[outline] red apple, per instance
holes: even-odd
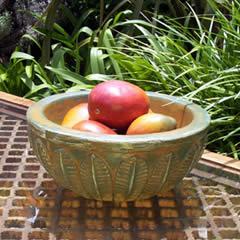
[[[142,115],[148,112],[149,108],[149,99],[145,92],[140,88],[130,83],[124,81],[116,80],[111,80],[98,84],[91,92],[88,99],[88,108],[91,119],[98,121],[110,127],[121,131],[126,130],[133,120]]]

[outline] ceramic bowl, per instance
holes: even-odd
[[[88,133],[65,128],[60,125],[63,118],[67,111],[78,103],[87,102],[89,92],[79,92],[55,95],[46,98],[32,105],[27,113],[30,141],[37,158],[58,184],[75,192],[84,198],[108,201],[132,201],[138,199],[146,199],[174,188],[189,172],[198,161],[204,149],[210,119],[208,113],[199,106],[176,97],[148,92],[153,112],[163,113],[175,118],[177,122],[177,129],[168,132],[140,135],[111,135]]]

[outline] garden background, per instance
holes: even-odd
[[[129,81],[148,91],[153,91],[182,97],[199,104],[208,111],[212,118],[207,148],[239,159],[240,153],[240,0],[211,0],[207,1],[195,0],[190,1],[178,0],[124,0],[120,1],[100,0],[87,1],[83,0],[47,0],[37,1],[31,0],[19,1],[0,0],[0,91],[2,91],[32,99],[36,101],[52,94],[89,89],[93,88],[97,83],[111,79],[119,79]]]

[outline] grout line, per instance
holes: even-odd
[[[236,225],[240,235],[240,220],[238,214],[235,212],[233,206],[234,208],[234,206],[230,200],[224,186],[220,186],[219,184],[219,187],[221,191],[222,195],[221,195],[224,200],[226,201],[228,210],[229,210],[232,216],[232,218]]]
[[[202,203],[204,212],[205,212],[207,217],[207,221],[208,221],[211,227],[212,232],[214,233],[215,237],[222,239],[218,231],[218,228],[213,219],[213,216],[210,211],[206,200],[205,197],[204,193],[202,191],[201,187],[197,178],[198,177],[193,177],[193,181],[195,184],[195,186],[199,195],[199,197]]]
[[[8,218],[8,213],[9,211],[12,207],[12,201],[14,198],[15,194],[14,192],[16,189],[18,181],[16,181],[18,174],[20,174],[21,171],[18,169],[17,173],[16,171],[16,176],[13,180],[13,178],[8,179],[14,182],[13,183],[12,187],[8,190],[10,190],[10,194],[6,200],[6,204],[5,204],[3,209],[2,220],[0,223],[0,229],[5,229],[4,224],[5,222]],[[0,163],[0,168],[1,166],[3,167],[6,159],[11,148],[10,147],[10,143],[14,142],[12,141],[16,135],[17,130],[19,126],[20,126],[19,121],[15,120],[16,124],[15,125],[11,125],[13,126],[13,130],[11,130],[11,136],[9,136],[9,140],[7,144],[7,148],[4,151],[4,155],[3,153],[2,159]],[[21,169],[20,163],[17,163],[20,169]],[[1,171],[2,173],[5,171]],[[7,180],[7,179],[8,178],[4,179]],[[4,120],[2,121],[4,122]]]
[[[180,215],[183,220],[182,221],[184,228],[185,229],[183,229],[186,235],[188,240],[194,240],[192,233],[192,228],[189,222],[189,220],[185,213],[185,208],[183,204],[183,198],[181,192],[181,188],[184,187],[180,184],[174,189],[175,195],[175,197],[176,207]]]

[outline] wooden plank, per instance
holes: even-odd
[[[31,100],[16,96],[0,91],[0,99],[13,103],[20,105],[22,105],[28,107],[32,105],[33,104],[33,100],[32,102]]]
[[[203,171],[195,168],[190,172],[193,174],[197,176],[202,177],[209,179],[211,179],[221,184],[223,184],[223,183],[227,185],[240,190],[240,188],[239,181],[235,180],[233,180],[230,178],[226,178],[226,177],[224,174],[223,176],[215,175],[215,174],[211,172],[209,173],[205,171]]]
[[[218,165],[220,167],[226,168],[230,170],[231,169],[239,172],[240,174],[240,160],[237,160],[223,155],[208,151],[205,151],[202,157],[202,161],[212,163],[210,164]]]
[[[13,117],[16,118],[24,120],[26,120],[26,112],[23,114],[16,112],[14,112],[10,110],[4,108],[0,108],[0,112],[2,115],[2,113]],[[1,101],[0,103],[1,105]]]
[[[240,176],[240,160],[237,160],[217,153],[211,152],[206,150],[202,156],[202,157],[199,163],[205,166],[210,169],[216,168],[217,169],[225,172],[231,174],[236,174]],[[0,99],[1,99],[8,102],[28,107],[33,104],[33,101],[9,94],[2,92],[0,92]]]

